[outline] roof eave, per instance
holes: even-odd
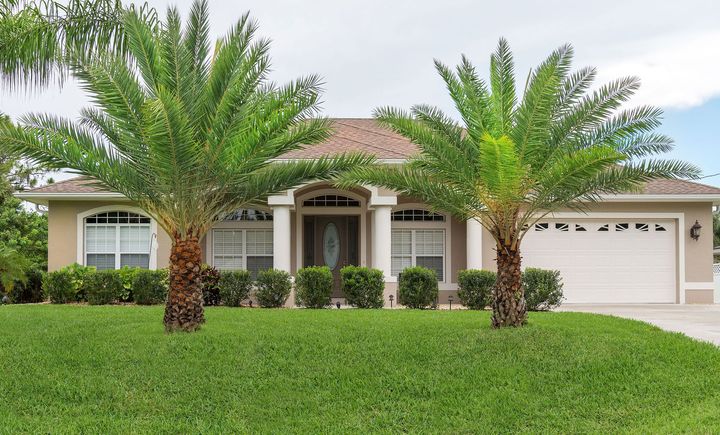
[[[715,193],[713,194],[629,194],[601,195],[601,202],[711,202],[715,205],[720,204],[720,194]]]

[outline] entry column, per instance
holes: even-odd
[[[372,261],[373,267],[382,271],[386,282],[392,281],[391,274],[391,236],[391,215],[392,205],[376,205],[373,211],[372,240]]]
[[[291,269],[291,229],[290,206],[286,205],[277,205],[272,207],[273,215],[273,267],[278,270],[282,270],[290,273]]]
[[[466,269],[482,269],[482,237],[483,227],[476,219],[468,219],[466,223],[466,262],[467,260]]]

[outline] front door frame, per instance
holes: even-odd
[[[359,245],[360,250],[359,255],[359,260],[360,266],[367,266],[367,221],[366,217],[368,212],[367,201],[363,196],[351,191],[335,189],[323,188],[308,192],[295,198],[296,220],[296,226],[295,231],[297,243],[296,244],[296,267],[299,271],[303,266],[303,249],[305,241],[303,228],[304,216],[320,216],[324,215],[347,216],[353,215],[359,217],[360,234]],[[304,200],[323,195],[341,195],[360,201],[360,207],[307,207],[303,206]]]

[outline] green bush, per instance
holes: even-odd
[[[458,279],[458,297],[463,305],[469,309],[482,310],[492,303],[492,289],[496,280],[496,273],[491,271],[471,269],[472,270],[463,270],[459,272]]]
[[[322,308],[328,306],[331,301],[333,282],[333,276],[331,270],[326,266],[314,266],[302,268],[298,270],[296,280],[296,304],[308,308]]]
[[[132,286],[132,292],[135,303],[141,305],[146,305],[161,304],[165,302],[167,296],[169,285],[169,277],[167,269],[155,270],[144,270],[140,269],[134,275]]]
[[[44,272],[37,269],[33,269],[26,272],[26,276],[27,280],[25,282],[17,280],[8,296],[11,303],[15,304],[30,303],[36,303],[44,301],[43,286],[43,280]]]
[[[215,267],[206,264],[202,264],[200,272],[201,282],[201,286],[203,294],[203,301],[205,306],[219,305],[220,301],[220,291],[219,287],[220,273]]]
[[[522,275],[522,279],[525,295],[527,309],[531,311],[543,311],[550,310],[559,306],[563,299],[563,286],[559,271],[555,270],[547,270],[532,268],[527,268]]]
[[[411,267],[403,270],[399,277],[398,302],[403,305],[409,308],[424,309],[434,304],[438,296],[438,283],[437,276],[434,271],[423,267]]]
[[[289,273],[281,270],[269,269],[270,270],[260,271],[257,276],[255,297],[261,307],[272,308],[282,307],[289,297],[292,287],[291,277]]]
[[[103,270],[88,274],[84,281],[85,293],[87,298],[87,302],[91,305],[100,305],[111,304],[118,301],[123,291],[123,282],[120,274],[118,270]]]
[[[382,271],[365,267],[355,266],[345,266],[340,271],[342,283],[342,289],[348,304],[358,308],[382,308],[384,304],[383,296],[385,283]]]
[[[219,291],[220,299],[224,305],[228,306],[237,307],[241,305],[242,301],[246,299],[252,287],[252,282],[249,271],[244,270],[240,270],[236,271],[225,271],[221,272],[219,282]]]
[[[136,275],[140,270],[145,270],[138,267],[133,267],[125,266],[115,272],[119,273],[118,274],[122,282],[122,288],[118,296],[118,300],[122,302],[130,302],[134,300],[133,293],[133,285],[134,279]]]
[[[75,263],[60,269],[61,270],[66,271],[70,274],[73,290],[75,294],[75,301],[82,302],[87,300],[84,283],[86,278],[97,270],[94,266],[85,266]]]
[[[74,284],[72,274],[69,270],[63,269],[48,273],[44,277],[42,286],[44,294],[48,297],[51,303],[58,304],[70,303],[76,301],[77,291]]]

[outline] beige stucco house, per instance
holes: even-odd
[[[462,222],[446,214],[430,212],[418,199],[399,196],[390,191],[369,186],[345,191],[317,182],[269,198],[266,207],[254,210],[241,210],[215,225],[203,241],[204,261],[221,269],[244,268],[253,271],[273,267],[294,273],[300,267],[325,263],[337,272],[345,264],[372,266],[384,271],[386,279],[385,302],[396,292],[398,274],[409,265],[421,265],[437,271],[442,303],[456,291],[458,271],[468,268],[494,269],[494,242],[476,221]],[[720,188],[677,180],[650,182],[642,193],[607,196],[586,214],[562,211],[535,225],[523,241],[524,266],[559,269],[563,275],[567,303],[713,303],[712,206],[720,202]],[[19,198],[49,207],[49,270],[54,270],[75,262],[107,269],[128,265],[162,269],[167,265],[171,240],[156,224],[120,194],[98,190],[79,179],[71,179],[18,194]],[[401,163],[418,150],[412,143],[366,119],[338,119],[334,121],[335,133],[327,142],[288,154],[286,159],[308,159],[344,151],[366,151],[389,163]],[[690,237],[690,229],[696,221],[707,230],[696,240]],[[333,297],[343,298],[338,285]]]

